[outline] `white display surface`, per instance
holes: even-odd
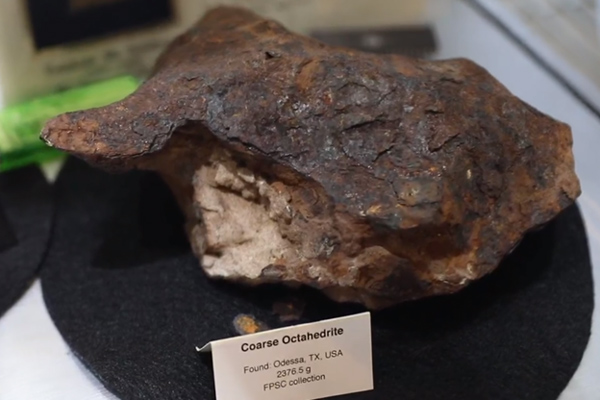
[[[600,120],[580,103],[515,44],[471,7],[461,2],[452,2],[447,14],[437,22],[436,29],[440,49],[437,58],[468,57],[485,67],[515,94],[544,112],[571,125],[574,137],[574,148],[577,172],[581,180],[583,193],[579,201],[586,225],[594,270],[596,293],[600,292],[600,180],[598,164],[598,153],[600,149]],[[37,282],[19,302],[0,321],[0,400],[87,400],[114,399],[100,384],[97,380],[78,363],[54,327],[47,313],[41,295],[40,286]],[[597,400],[600,388],[600,300],[596,295],[596,308],[594,313],[591,339],[578,370],[560,400]]]

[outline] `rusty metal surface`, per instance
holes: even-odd
[[[418,271],[418,289],[413,289],[409,298],[454,291],[492,270],[529,230],[548,221],[573,202],[581,191],[574,170],[570,127],[543,114],[515,97],[485,70],[469,60],[425,61],[394,55],[375,55],[330,46],[289,32],[280,25],[243,10],[223,7],[209,12],[196,26],[175,41],[161,57],[153,74],[134,95],[109,107],[63,115],[49,122],[41,135],[46,142],[97,165],[162,169],[154,155],[170,151],[183,160],[205,142],[188,139],[198,132],[205,132],[246,160],[258,160],[262,170],[294,187],[317,187],[325,205],[370,228],[357,243],[378,243]],[[381,293],[404,290],[401,284]]]

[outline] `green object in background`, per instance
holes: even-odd
[[[138,88],[140,81],[132,76],[123,76],[53,94],[12,106],[0,110],[0,171],[5,171],[34,163],[40,163],[61,156],[60,152],[47,146],[39,137],[41,131],[46,121],[62,113],[104,106],[120,100],[133,92]]]

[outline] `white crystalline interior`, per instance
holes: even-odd
[[[283,218],[291,218],[292,211],[289,205],[289,196],[274,189],[263,179],[246,168],[240,168],[224,149],[212,153],[210,160],[197,171],[194,177],[194,205],[198,208],[197,213],[202,215],[203,224],[197,228],[203,231],[198,233],[204,236],[204,247],[201,252],[203,267],[211,277],[250,279],[258,278],[263,268],[269,265],[278,263],[292,247],[290,243],[282,237],[277,221]]]

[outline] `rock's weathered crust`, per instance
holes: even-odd
[[[581,191],[574,170],[571,130],[516,98],[484,69],[465,59],[429,62],[392,55],[373,55],[330,46],[289,32],[280,25],[241,9],[223,7],[212,11],[170,46],[160,59],[151,78],[132,96],[108,107],[59,116],[48,123],[41,136],[48,144],[72,153],[96,165],[113,168],[138,168],[158,170],[170,185],[185,212],[190,240],[208,275],[252,283],[273,282],[308,285],[322,289],[337,301],[358,301],[375,308],[421,297],[454,292],[493,270],[528,231],[547,222],[574,201]]]

